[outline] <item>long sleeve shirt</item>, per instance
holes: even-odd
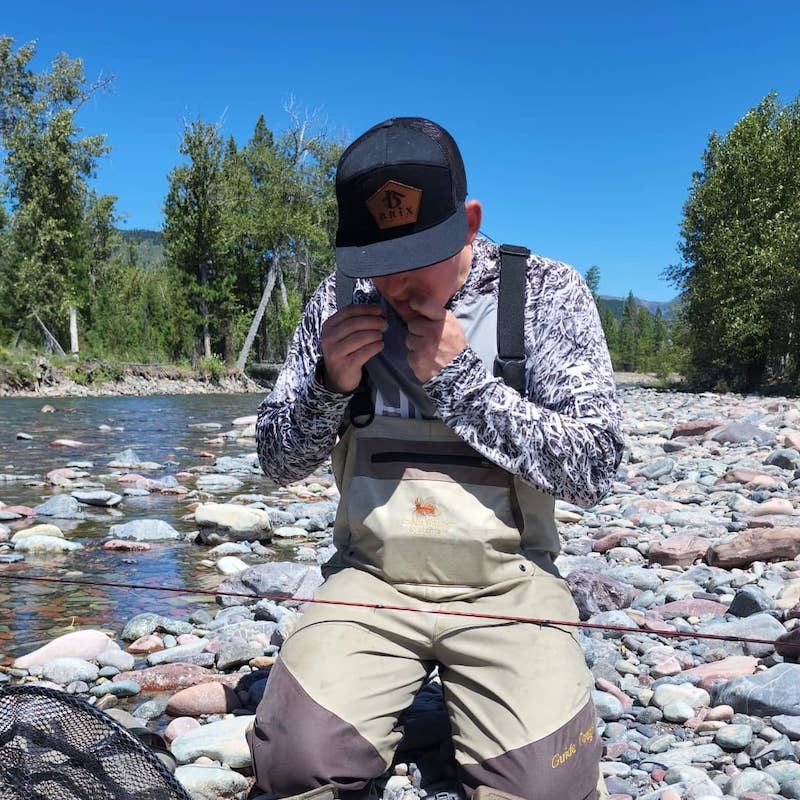
[[[596,504],[608,491],[622,456],[621,413],[616,398],[613,372],[595,303],[582,277],[568,265],[532,254],[528,264],[524,330],[527,362],[525,397],[490,373],[470,345],[422,387],[437,416],[478,453],[546,493],[586,507]],[[305,477],[324,461],[334,446],[352,396],[332,391],[319,382],[316,371],[322,359],[321,338],[322,323],[336,312],[335,277],[331,275],[321,283],[307,305],[274,388],[259,408],[256,432],[260,462],[267,476],[282,484]],[[497,295],[499,279],[499,251],[495,244],[478,237],[468,276],[446,307],[454,312],[475,293]],[[354,303],[377,303],[381,300],[371,280],[358,280],[354,294]]]

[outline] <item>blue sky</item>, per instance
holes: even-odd
[[[44,68],[59,50],[84,59],[88,78],[114,73],[114,88],[86,105],[78,118],[88,132],[106,132],[112,153],[99,164],[98,191],[117,194],[124,227],[160,228],[168,172],[179,160],[178,147],[185,120],[222,121],[223,133],[245,143],[260,113],[276,131],[288,125],[283,106],[291,95],[301,107],[317,111],[332,132],[348,141],[382,118],[403,115],[426,115],[447,127],[460,145],[468,171],[469,195],[484,202],[484,230],[495,240],[524,244],[545,255],[569,262],[582,272],[595,263],[601,270],[601,293],[623,295],[630,289],[647,300],[668,300],[676,291],[659,276],[666,265],[676,262],[681,208],[710,131],[724,132],[771,89],[787,104],[800,93],[800,4],[715,0],[664,2],[475,2],[468,0],[274,3],[144,2],[4,3],[0,33],[38,42],[36,67]]]

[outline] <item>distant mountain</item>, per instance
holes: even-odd
[[[164,257],[163,242],[163,235],[161,231],[138,229],[119,229],[123,242],[123,253],[132,247],[135,254],[136,263],[147,268],[160,266],[163,262]]]
[[[635,297],[637,304],[644,307],[654,315],[659,308],[664,319],[674,319],[678,305],[678,298],[668,301],[648,301]],[[608,309],[620,320],[626,298],[603,295],[600,295],[600,299],[599,306],[601,311]]]

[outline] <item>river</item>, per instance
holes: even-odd
[[[213,459],[199,455],[204,450],[229,457],[255,451],[253,440],[215,444],[205,441],[214,435],[187,427],[193,423],[220,422],[224,433],[235,418],[254,414],[261,399],[259,394],[221,395],[28,399],[0,399],[0,472],[33,475],[35,482],[0,482],[0,500],[7,505],[36,506],[61,490],[46,482],[46,472],[74,461],[91,462],[91,480],[121,494],[121,488],[107,466],[113,454],[131,447],[143,461],[155,461],[165,466],[159,471],[142,473],[154,479],[195,467],[213,465]],[[161,518],[180,531],[193,531],[195,523],[183,521],[189,501],[185,496],[153,493],[147,496],[126,498],[116,511],[89,508],[91,518],[74,524],[59,522],[68,539],[84,544],[84,550],[56,556],[26,554],[24,562],[0,565],[0,664],[71,629],[88,627],[107,628],[118,633],[130,616],[145,611],[168,613],[198,604],[213,603],[213,597],[87,587],[6,580],[10,576],[71,576],[83,581],[94,580],[213,589],[220,578],[203,560],[208,558],[208,548],[186,543],[153,543],[149,552],[111,552],[101,549],[110,525],[141,518]],[[274,488],[263,475],[254,475],[231,495],[245,493],[264,493]],[[78,439],[84,446],[67,448],[50,445],[58,438]],[[48,523],[47,517],[6,523],[13,531],[30,523]],[[41,413],[45,403],[56,407],[55,413]],[[31,435],[31,440],[17,439],[18,432]],[[191,489],[192,480],[183,481]]]

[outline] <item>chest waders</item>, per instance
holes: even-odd
[[[556,578],[553,560],[560,547],[554,521],[554,500],[481,456],[435,416],[435,409],[407,364],[404,330],[388,308],[383,352],[368,363],[361,385],[350,405],[350,422],[333,451],[332,464],[341,494],[334,530],[336,554],[323,568],[327,581],[316,591],[317,600],[364,602],[364,607],[311,606],[283,645],[248,737],[257,784],[273,796],[300,800],[330,800],[334,789],[348,800],[372,800],[371,783],[389,769],[403,735],[398,722],[437,663],[451,732],[449,742],[465,796],[482,785],[530,800],[595,800],[606,797],[598,767],[602,746],[596,734],[591,675],[573,630],[549,625],[525,625],[453,616],[389,611],[392,606],[504,615],[527,609],[547,618],[578,621],[578,613],[565,581]],[[499,296],[475,293],[461,299],[454,311],[485,368],[525,395],[524,305],[527,250],[502,246]],[[337,305],[352,303],[354,283],[337,274]]]
[[[440,420],[375,415],[372,405],[369,363],[350,407],[351,423],[333,451],[333,469],[341,495],[334,531],[337,553],[325,568],[329,574],[345,567],[358,567],[386,580],[405,593],[429,600],[443,600],[468,590],[522,578],[532,562],[553,573],[553,561],[559,549],[552,498],[496,465],[470,447]],[[523,395],[525,391],[524,313],[528,250],[505,245],[500,248],[501,257],[493,372]],[[337,304],[340,308],[352,301],[353,281],[337,272]],[[468,320],[465,327],[468,341],[471,333]]]

